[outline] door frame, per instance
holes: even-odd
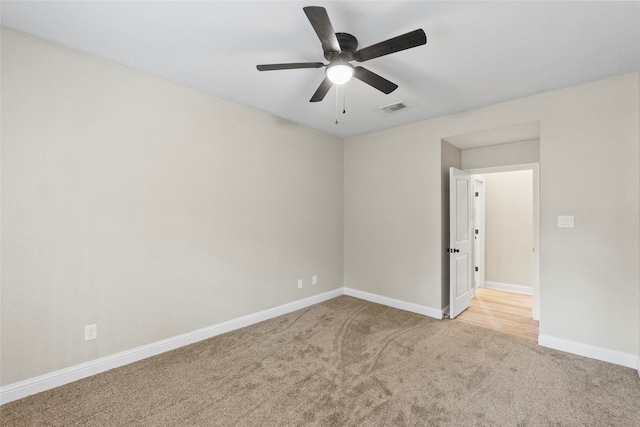
[[[527,164],[521,164],[472,169],[466,169],[465,171],[472,174],[482,174],[530,170],[532,171],[533,199],[533,248],[532,271],[532,316],[534,320],[540,321],[540,296],[541,292],[540,287],[540,193],[539,170],[539,163],[529,163]]]
[[[485,265],[486,208],[486,192],[485,179],[476,175],[472,175],[474,192],[476,193],[474,199],[473,205],[474,219],[474,250],[474,266],[478,270],[474,272],[474,288],[484,288],[486,276]]]

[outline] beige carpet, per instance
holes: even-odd
[[[3,426],[376,426],[640,426],[640,380],[634,370],[538,347],[534,342],[450,320],[436,320],[344,296],[324,303],[98,375],[0,407]]]

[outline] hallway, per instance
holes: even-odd
[[[470,307],[454,319],[462,322],[537,341],[538,337],[538,322],[532,319],[532,296],[523,294],[487,288],[478,288],[471,302]]]

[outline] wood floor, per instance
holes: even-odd
[[[538,337],[538,322],[532,319],[532,296],[528,295],[486,288],[479,288],[471,302],[470,307],[458,316],[454,320],[537,341]]]

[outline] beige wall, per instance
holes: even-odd
[[[461,158],[462,168],[466,170],[472,169],[513,165],[539,163],[540,159],[540,144],[539,139],[500,144],[470,149],[464,149],[461,153]]]
[[[541,209],[541,334],[631,354],[638,354],[639,276],[638,267],[639,245],[639,139],[638,72],[621,76],[366,135],[345,140],[345,285],[435,308],[443,307],[442,293],[440,184],[441,138],[535,121],[541,121],[540,153]],[[575,215],[575,229],[557,229],[557,215]]]
[[[345,210],[344,214],[345,250],[345,269],[344,286],[351,288],[430,307],[439,309],[442,298],[440,265],[441,261],[441,157],[440,138],[427,145],[423,142],[426,136],[419,126],[408,126],[379,132],[346,140],[344,148],[345,164]]]
[[[138,72],[8,30],[2,29],[2,288],[1,293],[2,385],[9,384],[341,287],[343,278],[343,149],[341,140],[229,102],[225,102]],[[84,325],[98,324],[98,340],[84,342]],[[297,279],[304,278],[304,289],[297,290]],[[311,275],[318,275],[319,283],[311,287]]]
[[[533,185],[532,180],[533,172],[529,170],[480,175],[485,181],[486,202],[485,261],[486,281],[531,287],[532,283],[533,215]]]
[[[441,140],[446,137],[540,120],[542,334],[638,355],[640,343],[639,215],[640,183],[639,72],[349,139],[343,145],[339,139],[133,71],[4,29],[2,33],[2,223],[1,320],[3,385],[132,348],[325,291],[345,286],[439,309],[447,303],[442,281]],[[576,215],[576,229],[557,229],[556,215]],[[98,340],[83,341],[83,326],[98,323]],[[315,288],[307,284],[314,273],[320,277]],[[305,278],[305,288],[297,290],[297,278]]]

